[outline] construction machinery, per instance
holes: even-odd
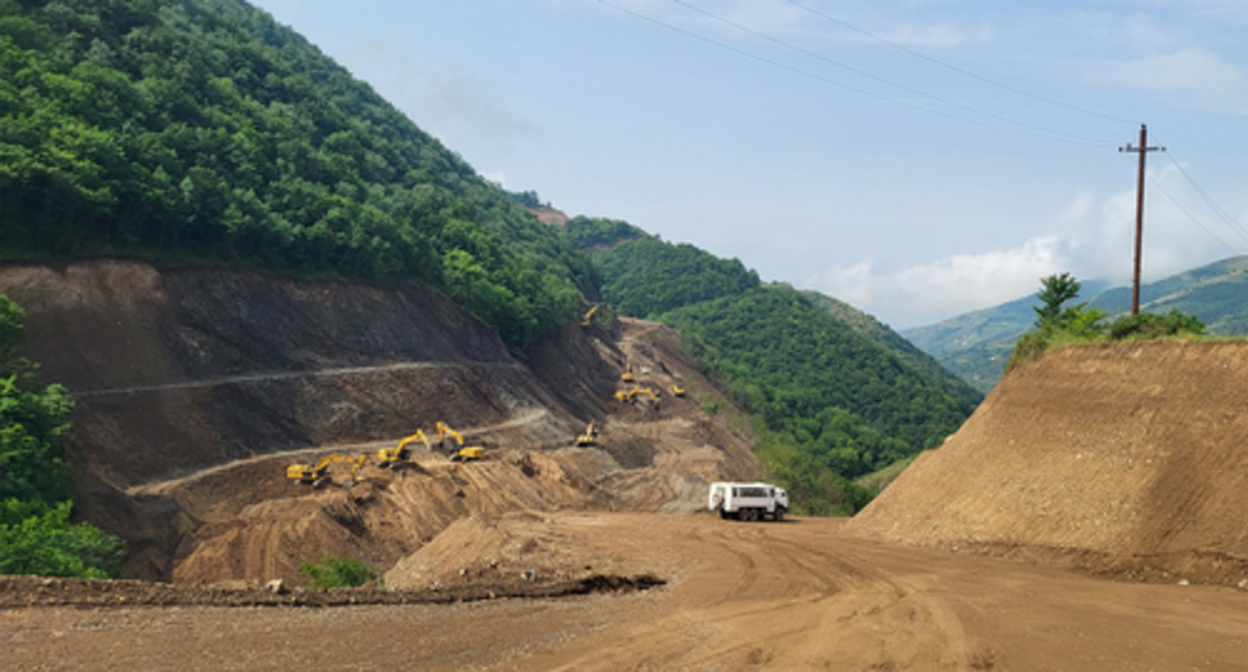
[[[627,361],[625,371],[621,373],[620,378],[621,381],[627,383],[633,383],[635,379],[632,368],[631,363]]]
[[[412,457],[408,445],[418,440],[424,443],[426,449],[431,449],[430,443],[423,431],[418,429],[415,433],[402,439],[394,449],[382,449],[378,451],[377,458],[381,467],[386,468],[399,464],[408,462]]]
[[[484,446],[465,446],[465,441],[461,433],[451,428],[439,420],[436,424],[438,435],[438,442],[439,448],[444,448],[446,439],[449,435],[453,442],[450,452],[450,460],[455,461],[472,461],[481,459],[484,454]]]
[[[675,397],[684,397],[686,394],[686,389],[674,383],[669,386],[669,388]]]
[[[577,437],[576,446],[592,446],[597,444],[598,432],[596,425],[596,421],[591,420],[586,428],[585,433]]]
[[[598,309],[600,307],[598,305],[594,305],[586,312],[580,324],[582,327],[586,327],[590,326],[592,317]]]
[[[656,406],[659,404],[659,397],[651,387],[644,387],[636,386],[627,391],[623,390],[617,391],[614,395],[617,401],[626,402],[631,402],[636,396],[640,395],[649,396]]]
[[[321,458],[315,465],[303,464],[295,464],[288,466],[287,473],[288,478],[307,485],[315,484],[327,476],[329,465],[336,462],[355,461],[357,457],[338,454],[331,454]]]

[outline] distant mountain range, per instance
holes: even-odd
[[[1031,307],[1038,304],[1034,294],[1002,305],[965,314],[928,326],[902,330],[901,334],[948,369],[982,392],[988,393],[1000,378],[1017,338],[1032,327],[1036,316]],[[1208,334],[1239,337],[1248,334],[1248,257],[1233,257],[1141,286],[1141,310],[1165,314],[1172,309],[1194,315],[1206,323]],[[1113,319],[1130,311],[1131,291],[1129,287],[1110,287],[1108,282],[1094,280],[1084,282],[1080,298]]]

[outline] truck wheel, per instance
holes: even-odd
[[[780,507],[777,507],[774,512],[773,517],[775,522],[781,522],[784,520],[785,512],[784,508]]]
[[[748,522],[753,522],[757,520],[757,510],[753,509],[743,509],[740,513],[741,520]]]

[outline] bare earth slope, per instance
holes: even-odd
[[[1127,578],[1248,585],[1248,527],[1243,526],[1243,512],[1248,509],[1248,371],[1248,342],[1198,343],[1148,342],[1062,349],[1007,375],[959,432],[938,449],[922,455],[845,529],[856,534],[908,543],[1004,554],[1074,565]]]
[[[643,372],[638,383],[661,389],[679,378],[709,389],[680,353],[674,334],[661,325],[625,320],[613,331],[572,325],[536,349],[527,363],[511,356],[496,335],[443,297],[411,286],[392,290],[338,283],[306,285],[249,273],[212,270],[159,271],[146,263],[98,260],[61,266],[17,265],[0,268],[0,290],[26,309],[28,335],[22,354],[43,364],[44,378],[66,384],[77,401],[75,427],[65,446],[80,486],[79,508],[87,519],[128,540],[132,552],[125,569],[127,576],[184,582],[280,579],[298,580],[298,564],[330,554],[360,557],[382,571],[464,515],[495,516],[518,509],[690,510],[699,504],[707,481],[750,476],[757,465],[742,440],[701,410],[697,398],[663,396],[658,407],[613,400],[626,360]],[[342,464],[331,465],[332,482],[317,490],[285,479],[286,466],[332,453],[373,455],[420,428],[432,435],[435,422],[445,421],[488,450],[485,461],[457,465],[417,444],[416,465],[391,471],[369,464],[353,478]],[[574,438],[595,417],[603,431],[599,447],[573,448]]]

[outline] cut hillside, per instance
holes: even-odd
[[[167,266],[206,265],[265,270],[300,278],[341,278],[390,284],[416,282],[441,291],[495,329],[509,346],[518,350],[555,333],[580,311],[583,293],[593,292],[588,260],[572,251],[559,229],[541,224],[515,197],[478,175],[472,167],[295,32],[242,0],[83,1],[0,3],[0,147],[0,259],[35,261],[129,255]]]
[[[1080,567],[1124,578],[1238,584],[1248,579],[1248,531],[1241,519],[1248,502],[1248,370],[1248,342],[1191,343],[1156,341],[1127,344],[1069,347],[1015,369],[1003,379],[966,424],[940,448],[924,453],[844,529],[854,534],[966,551],[997,553]]]
[[[43,363],[43,376],[67,385],[78,404],[65,452],[76,474],[80,515],[130,543],[127,576],[187,582],[281,578],[298,582],[298,564],[330,554],[361,558],[381,571],[419,548],[463,515],[498,516],[510,511],[573,509],[648,511],[695,509],[710,481],[753,477],[757,466],[743,439],[701,409],[701,395],[714,389],[682,355],[676,335],[664,325],[623,319],[611,331],[570,325],[557,336],[534,345],[526,362],[514,358],[496,333],[440,295],[415,287],[384,289],[341,283],[304,284],[234,271],[188,269],[162,272],[141,261],[98,261],[59,266],[19,265],[0,268],[0,291],[27,309],[27,337],[20,354]],[[287,480],[285,467],[331,454],[374,455],[421,428],[432,437],[438,420],[462,431],[470,445],[485,445],[485,460],[458,464],[418,443],[413,465],[384,471],[372,459],[354,476],[345,464],[331,464],[328,483],[318,489]],[[640,384],[659,390],[660,404],[614,400],[626,362],[632,362]],[[602,432],[597,446],[574,448],[574,439],[593,418]],[[691,390],[683,399],[664,392],[678,380]]]

